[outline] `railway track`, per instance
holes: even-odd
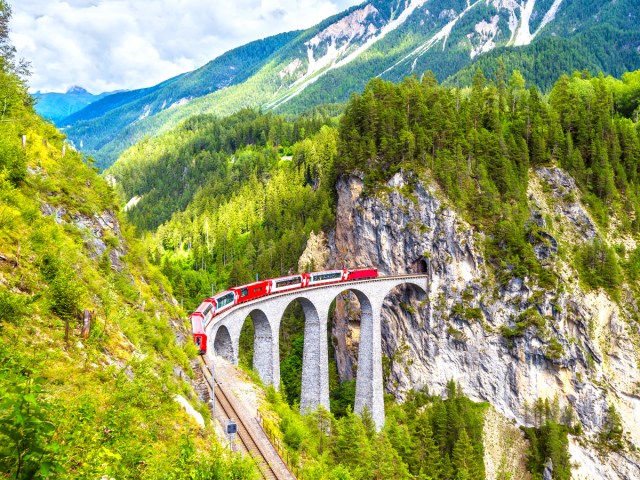
[[[250,428],[246,425],[244,420],[235,407],[234,403],[226,393],[219,382],[215,382],[217,388],[213,389],[210,368],[205,358],[201,355],[200,359],[202,363],[204,376],[210,390],[214,390],[217,406],[227,418],[232,418],[237,421],[238,431],[238,435],[243,449],[253,458],[257,465],[263,478],[269,480],[278,480],[291,478],[279,476],[277,471],[272,467]]]

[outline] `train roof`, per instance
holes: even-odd
[[[287,275],[270,279],[268,280],[278,280],[290,278],[300,276],[308,274],[305,272],[301,273],[297,273],[289,275]]]
[[[215,300],[222,296],[226,295],[234,292],[230,289],[223,291],[215,295],[211,298],[208,300]]]
[[[262,284],[269,281],[269,279],[265,280],[261,280],[247,284],[234,287],[231,287],[230,290],[233,290],[240,289],[257,285]]]
[[[208,298],[204,300],[203,300],[193,313],[193,314],[198,313],[202,313],[200,312],[206,308],[207,307],[202,305],[214,303],[213,302],[213,298]]]

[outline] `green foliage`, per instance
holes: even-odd
[[[530,428],[522,427],[530,444],[527,466],[534,480],[541,480],[547,459],[551,459],[553,466],[553,479],[566,480],[571,479],[570,461],[570,457],[568,449],[568,427],[559,424],[553,421],[549,420],[539,428],[529,427]]]
[[[268,390],[267,397],[269,408],[280,418],[279,427],[292,458],[301,466],[301,478],[402,479],[418,478],[443,479],[458,478],[485,479],[482,439],[483,413],[485,405],[475,404],[461,394],[455,384],[451,382],[448,398],[432,397],[423,392],[411,392],[403,405],[386,405],[387,420],[382,432],[376,432],[370,415],[366,409],[361,417],[354,414],[349,408],[344,416],[337,419],[330,413],[323,410],[302,417],[289,407],[274,389]]]
[[[45,478],[55,474],[63,474],[64,448],[54,440],[55,425],[51,419],[54,418],[56,405],[46,399],[43,386],[46,380],[33,369],[33,363],[5,349],[3,344],[0,348],[0,385],[3,393],[0,399],[0,471],[16,479]]]
[[[340,418],[346,415],[353,406],[355,402],[355,395],[356,383],[355,379],[350,381],[345,381],[341,383],[334,389],[330,391],[330,396],[331,412],[336,418]],[[333,357],[329,361],[335,361]]]
[[[575,414],[570,404],[561,411],[557,397],[552,400],[539,398],[532,404],[532,412],[529,411],[529,407],[525,404],[527,422],[533,423],[534,427],[521,427],[529,441],[530,447],[528,454],[527,465],[533,479],[541,480],[547,462],[550,458],[553,465],[553,478],[562,479],[567,479],[571,478],[568,434],[580,435],[582,431],[581,423],[576,421]]]
[[[297,262],[310,232],[328,228],[333,223],[333,162],[337,152],[337,131],[323,124],[325,119],[289,122],[282,118],[246,110],[229,119],[217,120],[211,117],[193,118],[182,128],[139,147],[147,153],[139,157],[133,153],[114,165],[112,171],[124,179],[120,183],[125,199],[139,194],[144,199],[127,214],[141,229],[150,228],[167,219],[146,242],[152,259],[170,280],[178,300],[183,301],[186,309],[193,309],[210,293],[212,283],[218,292],[227,287],[253,281],[257,273],[260,278],[272,278],[297,269]],[[277,150],[302,135],[311,135],[291,146],[293,156],[292,160],[281,160]],[[158,168],[159,161],[177,173],[173,176]],[[185,192],[179,199],[174,191]],[[203,160],[193,161],[194,154]]]
[[[624,437],[624,433],[622,425],[621,418],[614,405],[610,404],[606,414],[602,432],[600,434],[599,443],[601,448],[619,452],[624,451],[625,447]]]
[[[2,322],[15,323],[28,314],[30,299],[22,295],[18,295],[4,290],[0,290],[0,311],[1,313],[0,318]],[[2,324],[0,322],[0,329]]]
[[[574,176],[594,217],[605,227],[613,215],[620,221],[620,232],[636,233],[639,229],[636,214],[639,210],[637,167],[640,161],[640,143],[638,130],[627,115],[636,108],[634,93],[640,88],[637,75],[626,74],[622,81],[600,76],[594,79],[579,73],[562,77],[555,83],[548,101],[542,98],[535,88],[525,89],[525,80],[515,71],[508,82],[504,73],[495,83],[489,82],[479,69],[474,74],[471,88],[463,89],[439,86],[430,72],[421,79],[409,78],[397,85],[378,79],[371,80],[362,94],[353,96],[341,121],[339,153],[336,171],[363,172],[369,192],[402,169],[408,177],[434,177],[447,195],[471,223],[487,232],[486,255],[496,268],[500,284],[514,277],[535,277],[540,287],[549,288],[556,284],[552,272],[538,261],[532,246],[541,239],[538,227],[529,223],[530,212],[526,194],[530,167],[554,164],[561,166]],[[613,293],[622,279],[615,252],[603,242],[597,240],[578,255],[579,269],[586,284],[592,287],[602,286]]]
[[[605,289],[616,296],[622,278],[615,250],[599,239],[596,239],[582,247],[577,256],[578,268],[582,280],[591,288],[597,288],[601,287]]]
[[[132,228],[118,219],[114,191],[80,155],[70,149],[62,156],[63,135],[35,114],[13,59],[6,56],[6,3],[0,0],[0,103],[3,115],[0,131],[0,265],[0,457],[0,476],[10,478],[255,478],[255,469],[250,463],[224,453],[215,445],[211,429],[197,427],[175,402],[175,395],[197,398],[191,387],[173,372],[177,367],[192,376],[188,355],[194,355],[193,346],[183,348],[176,343],[174,327],[186,338],[180,319],[185,313],[171,304],[170,285],[156,267],[148,263],[143,245],[132,235]],[[72,321],[83,309],[93,313],[89,336],[81,336],[78,322]],[[191,461],[189,468],[178,470],[179,458]],[[5,161],[18,152],[21,160],[18,164]],[[65,322],[69,327],[69,342],[65,342]],[[97,254],[103,244],[107,247],[106,254]],[[27,139],[24,150],[20,140],[23,134]],[[199,407],[209,422],[206,408]],[[187,446],[179,439],[191,438]]]

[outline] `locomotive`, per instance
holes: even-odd
[[[207,353],[207,336],[204,329],[215,316],[237,305],[269,295],[300,289],[336,283],[377,278],[379,272],[375,269],[350,270],[341,269],[307,273],[303,273],[256,282],[250,284],[234,287],[204,300],[200,305],[190,316],[194,340],[201,354]]]

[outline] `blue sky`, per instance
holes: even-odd
[[[228,50],[254,40],[285,31],[305,28],[364,0],[89,0],[9,0],[13,10],[11,38],[21,56],[32,63],[31,91],[64,91],[72,85],[79,85],[94,93],[150,86],[170,77],[196,68]]]

